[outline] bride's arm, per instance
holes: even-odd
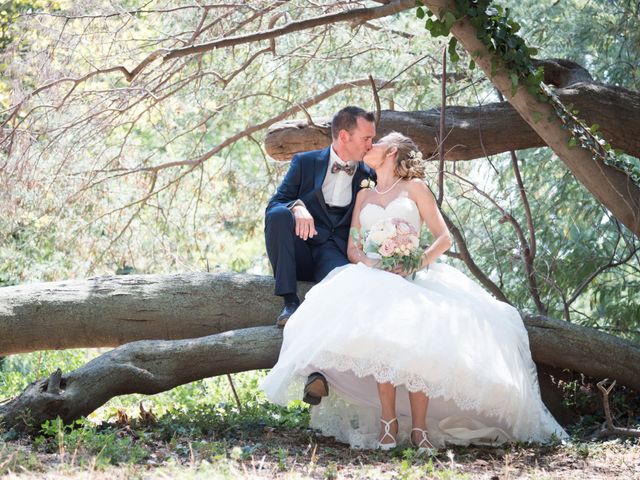
[[[361,262],[372,268],[377,262],[374,260],[367,257],[360,246],[356,245],[351,234],[351,230],[354,229],[359,233],[361,229],[360,219],[359,221],[360,214],[367,192],[364,188],[357,193],[357,194],[352,217],[351,228],[348,240],[347,253],[348,258],[351,263],[356,263]]]
[[[434,241],[424,252],[422,262],[422,268],[434,262],[437,258],[451,247],[452,243],[451,236],[433,195],[424,182],[416,179],[410,182],[410,196],[417,204],[421,217],[433,235]]]

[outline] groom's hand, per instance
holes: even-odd
[[[314,224],[314,219],[304,205],[296,205],[292,210],[295,221],[295,235],[305,241],[309,238],[311,238],[317,234]]]

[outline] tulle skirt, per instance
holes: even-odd
[[[400,442],[408,440],[411,422],[408,392],[425,392],[429,397],[427,425],[431,442],[436,446],[455,444],[497,445],[509,441],[547,442],[554,437],[563,438],[567,435],[541,401],[535,365],[531,358],[527,332],[518,311],[510,305],[496,300],[471,279],[453,267],[437,262],[411,280],[360,264],[340,267],[309,291],[304,301],[286,325],[279,360],[261,385],[270,400],[285,405],[291,400],[301,399],[306,376],[315,371],[323,372],[329,382],[330,394],[317,406],[311,408],[311,426],[356,448],[375,448],[379,427],[380,406],[376,382],[390,382],[398,387],[396,395]]]

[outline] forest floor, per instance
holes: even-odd
[[[568,442],[549,445],[510,444],[499,448],[477,447],[454,447],[438,451],[434,456],[418,455],[416,449],[399,447],[391,452],[359,451],[319,435],[304,425],[306,414],[302,406],[297,420],[285,419],[279,426],[256,417],[252,411],[243,421],[241,413],[223,420],[214,409],[194,414],[168,415],[156,419],[146,412],[139,418],[95,425],[83,420],[72,428],[53,422],[45,425],[40,435],[30,437],[5,435],[0,444],[0,475],[9,478],[89,478],[113,480],[123,478],[212,478],[415,479],[606,479],[640,479],[640,439],[609,439],[582,441],[574,438]]]
[[[508,444],[498,448],[480,447],[452,447],[440,450],[434,456],[418,455],[414,448],[399,447],[389,452],[354,450],[329,438],[321,436],[309,428],[309,410],[305,404],[295,401],[285,408],[268,403],[257,385],[266,372],[260,371],[233,375],[238,397],[233,395],[227,378],[223,376],[192,383],[154,396],[133,395],[114,399],[90,416],[71,425],[63,425],[59,420],[46,422],[36,434],[29,436],[0,431],[0,478],[89,478],[114,480],[128,478],[166,478],[403,479],[640,479],[640,438],[593,438],[603,421],[596,404],[590,405],[595,396],[586,394],[585,387],[573,389],[580,395],[566,398],[570,406],[582,410],[579,421],[569,427],[570,441],[545,446],[520,443]],[[632,392],[612,397],[613,414],[619,426],[640,428],[640,398]],[[24,374],[32,364],[23,360],[6,365],[0,376],[0,398],[9,398],[23,388]]]

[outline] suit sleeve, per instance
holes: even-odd
[[[279,186],[267,205],[266,212],[277,206],[284,206],[287,208],[291,208],[298,199],[301,182],[301,162],[300,158],[297,154],[292,160],[289,169],[282,182]]]

